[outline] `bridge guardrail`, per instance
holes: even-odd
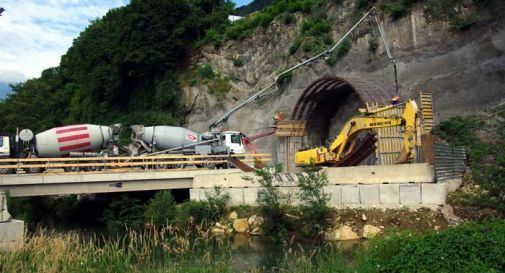
[[[248,163],[252,163],[256,161],[267,162],[271,161],[271,154],[264,153],[262,154],[243,154],[221,155],[165,155],[149,156],[127,157],[91,157],[69,158],[31,158],[9,159],[0,159],[0,164],[1,168],[10,169],[37,168],[44,168],[48,169],[55,168],[64,168],[73,167],[84,168],[88,167],[109,168],[134,167],[148,167],[166,165],[164,166],[187,165],[193,165],[218,164],[227,163],[229,158],[235,158]]]

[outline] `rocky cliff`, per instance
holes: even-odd
[[[454,30],[448,21],[432,19],[423,4],[412,6],[407,15],[397,19],[393,19],[379,11],[390,46],[397,61],[400,95],[404,98],[417,98],[420,91],[433,93],[435,118],[439,121],[453,115],[471,113],[496,104],[505,97],[505,24],[502,18],[486,20],[464,30]],[[208,64],[219,74],[230,79],[231,89],[222,97],[210,93],[206,84],[186,85],[184,92],[187,104],[192,110],[187,119],[187,126],[198,131],[205,131],[209,124],[233,106],[272,81],[276,73],[313,55],[300,50],[291,56],[290,48],[299,34],[306,15],[297,14],[293,23],[287,24],[280,19],[275,19],[267,28],[257,29],[251,37],[240,40],[230,40],[219,46],[206,46],[191,62],[197,66]],[[271,122],[272,115],[277,112],[290,113],[303,90],[313,82],[327,74],[364,79],[369,82],[379,82],[392,93],[394,82],[393,66],[387,58],[379,39],[377,50],[370,50],[370,41],[374,35],[370,27],[364,26],[359,29],[360,35],[354,35],[351,49],[345,56],[338,58],[336,64],[332,66],[324,62],[315,63],[296,70],[288,83],[283,85],[280,91],[245,107],[230,117],[224,127],[243,131],[246,135],[266,130]],[[344,1],[339,6],[331,2],[323,8],[331,25],[331,34],[336,41],[350,28],[355,18],[353,14],[355,1]],[[279,141],[258,141],[259,150],[275,152]],[[471,1],[464,1],[461,5],[453,7],[461,12],[478,12]],[[242,66],[237,66],[236,60],[240,60]],[[354,109],[357,105],[348,106]]]

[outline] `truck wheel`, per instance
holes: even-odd
[[[159,170],[164,170],[169,169],[169,165],[167,164],[159,164],[155,167]]]
[[[86,171],[100,171],[101,169],[101,167],[97,166],[88,166],[90,167],[86,167]]]
[[[30,174],[41,173],[45,170],[43,168],[33,167],[31,168],[26,168],[24,169],[26,173]]]
[[[78,167],[73,166],[75,167],[65,167],[64,170],[66,172],[79,172],[80,170],[80,168]]]
[[[211,162],[207,163],[204,164],[206,168],[211,169],[216,169],[217,167],[216,163],[209,163]]]
[[[14,169],[8,168],[4,168],[0,167],[0,174],[12,174],[14,173]]]

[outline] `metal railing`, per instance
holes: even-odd
[[[454,146],[446,144],[435,144],[435,174],[437,181],[440,181],[458,178],[462,178],[465,172],[466,168],[466,148],[459,146]]]

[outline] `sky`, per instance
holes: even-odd
[[[0,19],[0,96],[7,83],[21,82],[31,78],[39,77],[42,70],[59,65],[61,57],[71,45],[74,38],[78,36],[80,32],[86,28],[90,21],[101,17],[106,14],[109,9],[126,5],[130,0],[0,0],[0,7],[6,8]],[[237,7],[251,2],[251,0],[235,0]]]

